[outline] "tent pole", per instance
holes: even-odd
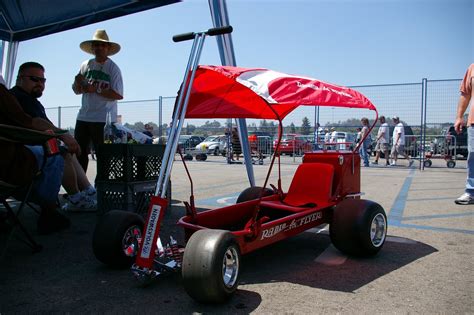
[[[242,147],[242,152],[244,156],[244,159],[250,186],[255,186],[255,178],[251,158],[250,148],[248,140],[248,134],[246,120],[244,119],[237,119],[237,124],[240,142]],[[225,34],[216,37],[220,55],[222,65],[232,66],[236,66],[236,62],[231,33]],[[226,4],[226,0],[208,0],[214,27],[221,27],[230,25]]]
[[[4,78],[6,82],[6,87],[11,87],[11,85],[13,77],[13,73],[16,60],[17,52],[18,52],[19,42],[9,42],[8,45],[6,60],[6,64],[4,70]]]

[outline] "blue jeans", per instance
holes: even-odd
[[[44,202],[56,202],[61,185],[63,175],[64,163],[63,157],[59,155],[55,155],[47,158],[46,162],[41,174],[38,178],[35,178],[35,182],[32,189],[32,200],[40,205]],[[41,169],[43,163],[44,151],[42,146],[27,146],[26,147],[33,153],[38,164],[38,169]]]
[[[471,126],[467,128],[468,134],[468,152],[467,165],[468,173],[466,183],[466,187],[465,192],[471,194],[469,195],[474,196],[474,126]]]
[[[369,166],[369,156],[367,151],[368,145],[367,141],[363,141],[365,142],[360,146],[359,151],[360,156],[363,161],[364,166]]]

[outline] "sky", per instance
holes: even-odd
[[[462,78],[469,64],[474,63],[474,0],[235,0],[227,0],[230,23],[234,29],[232,36],[237,64],[243,67],[261,67],[298,75],[302,75],[341,85],[387,84],[392,83],[421,82],[422,78],[435,79],[457,79]],[[175,96],[183,76],[192,42],[173,43],[171,39],[173,35],[193,31],[200,31],[213,27],[207,0],[189,0],[183,2],[20,43],[15,70],[15,75],[20,64],[27,61],[37,61],[45,66],[47,80],[45,92],[40,100],[45,107],[70,106],[80,106],[80,97],[72,92],[71,85],[82,61],[92,57],[79,49],[80,42],[91,39],[96,29],[106,29],[110,39],[122,45],[122,50],[112,58],[121,68],[124,81],[124,101],[155,99],[160,96]],[[200,64],[221,64],[215,39],[210,36],[206,41]]]

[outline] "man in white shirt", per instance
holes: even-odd
[[[386,122],[385,116],[381,116],[380,115],[379,120],[381,124],[378,130],[376,141],[376,145],[375,149],[376,153],[375,161],[371,163],[377,165],[382,151],[384,152],[384,154],[386,161],[386,166],[390,165],[389,158],[389,127],[387,123]]]
[[[335,144],[337,141],[337,132],[335,128],[336,127],[331,127],[330,142],[331,144],[329,148],[327,149],[336,149],[337,147],[337,145]]]
[[[85,61],[81,65],[79,73],[76,76],[72,87],[75,94],[82,94],[82,105],[77,117],[75,131],[75,137],[81,148],[83,154],[78,157],[79,162],[85,171],[87,170],[89,145],[91,141],[95,149],[104,140],[103,135],[107,114],[110,111],[112,122],[116,122],[117,112],[117,100],[123,99],[123,83],[120,68],[108,57],[120,52],[120,45],[110,41],[105,30],[97,30],[94,35],[92,40],[85,41],[80,44],[80,48],[84,51],[96,57]]]
[[[391,166],[395,166],[397,162],[398,156],[399,154],[406,158],[409,162],[409,167],[411,167],[414,162],[405,151],[405,136],[404,127],[400,120],[398,116],[394,116],[392,119],[395,125],[393,132],[392,140],[393,140],[391,153],[392,161]]]

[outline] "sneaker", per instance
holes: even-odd
[[[371,162],[371,164],[376,165],[378,165],[378,161],[375,161]]]
[[[409,163],[408,167],[411,167],[413,165],[414,161],[415,160],[410,160]]]
[[[454,201],[457,204],[463,205],[474,204],[474,196],[473,196],[468,193],[465,193],[462,195]]]
[[[83,190],[85,191],[81,191],[81,195],[84,197],[87,197],[91,199],[95,200],[97,199],[97,195],[96,191],[89,191]]]
[[[82,195],[86,195],[90,197],[96,198],[97,193],[96,189],[92,188],[90,189],[86,189],[82,191],[81,192]]]
[[[73,202],[69,199],[62,207],[63,211],[68,212],[93,212],[97,211],[97,201],[90,197],[86,195],[82,195],[80,200],[76,202]]]
[[[396,162],[392,162],[391,161],[390,166],[396,166]]]
[[[41,213],[38,220],[37,225],[38,233],[42,235],[46,235],[68,228],[70,225],[70,220],[65,216],[57,211],[47,214]]]
[[[390,162],[386,161],[386,166],[390,166]]]

